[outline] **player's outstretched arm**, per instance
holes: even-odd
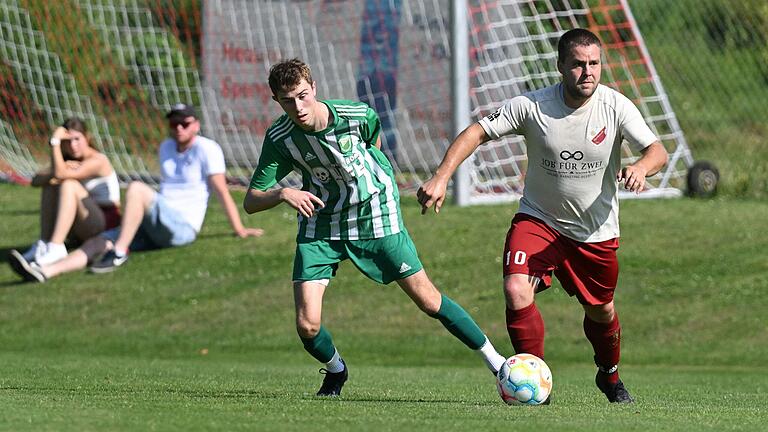
[[[421,213],[425,214],[428,209],[434,206],[435,213],[439,213],[440,209],[444,202],[448,182],[459,165],[474,152],[477,147],[489,140],[489,138],[482,127],[479,123],[474,123],[461,132],[449,147],[442,161],[433,176],[421,186],[417,192],[417,197],[422,207]]]
[[[316,209],[324,207],[323,201],[312,193],[292,188],[279,188],[266,191],[250,188],[246,194],[243,205],[246,212],[250,214],[269,209],[283,202],[285,202],[305,217],[311,217],[314,213]]]
[[[645,188],[646,178],[655,174],[668,162],[668,153],[662,144],[658,140],[641,151],[642,156],[632,164],[622,168],[617,174],[617,180],[619,183],[624,182],[624,188],[630,192],[641,193]]]

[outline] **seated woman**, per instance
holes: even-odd
[[[20,258],[43,265],[58,261],[67,255],[67,250],[64,244],[67,239],[80,243],[104,231],[120,224],[120,191],[117,176],[108,158],[90,145],[85,122],[78,118],[70,118],[55,130],[50,141],[51,165],[50,169],[37,173],[32,180],[32,186],[42,187],[40,219],[41,228],[40,239],[33,244],[28,251],[22,254],[15,250],[10,251],[9,261],[14,270],[19,274]]]

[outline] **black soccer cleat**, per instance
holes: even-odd
[[[317,394],[317,396],[332,396],[330,397],[340,396],[342,388],[347,380],[348,378],[348,369],[343,359],[341,361],[345,368],[340,372],[336,373],[332,373],[323,367],[319,370],[321,374],[325,375],[322,385]]]
[[[598,372],[595,379],[596,385],[606,396],[609,402],[625,404],[634,402],[634,400],[625,387],[622,381],[620,380],[614,384],[608,382],[606,374]]]

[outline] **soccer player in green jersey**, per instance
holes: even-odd
[[[261,155],[244,202],[244,208],[249,214],[269,209],[283,202],[296,209],[298,216],[298,233],[293,278],[297,330],[305,349],[326,367],[320,370],[325,376],[318,396],[338,396],[348,377],[348,370],[333,342],[331,335],[321,322],[322,298],[341,261],[349,258],[361,272],[374,281],[385,284],[395,281],[423,312],[438,320],[458,339],[481,356],[494,375],[505,361],[467,312],[435,287],[424,270],[412,241],[403,223],[399,205],[399,194],[390,163],[380,149],[381,124],[378,115],[364,103],[345,100],[316,100],[316,84],[307,65],[297,58],[274,64],[270,70],[269,83],[274,98],[285,112],[267,131]],[[294,170],[302,175],[302,189],[272,186]]]

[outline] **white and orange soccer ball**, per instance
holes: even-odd
[[[521,353],[508,358],[502,366],[497,375],[497,387],[502,400],[509,405],[538,405],[544,403],[551,393],[553,384],[551,371],[546,363],[536,355]]]

